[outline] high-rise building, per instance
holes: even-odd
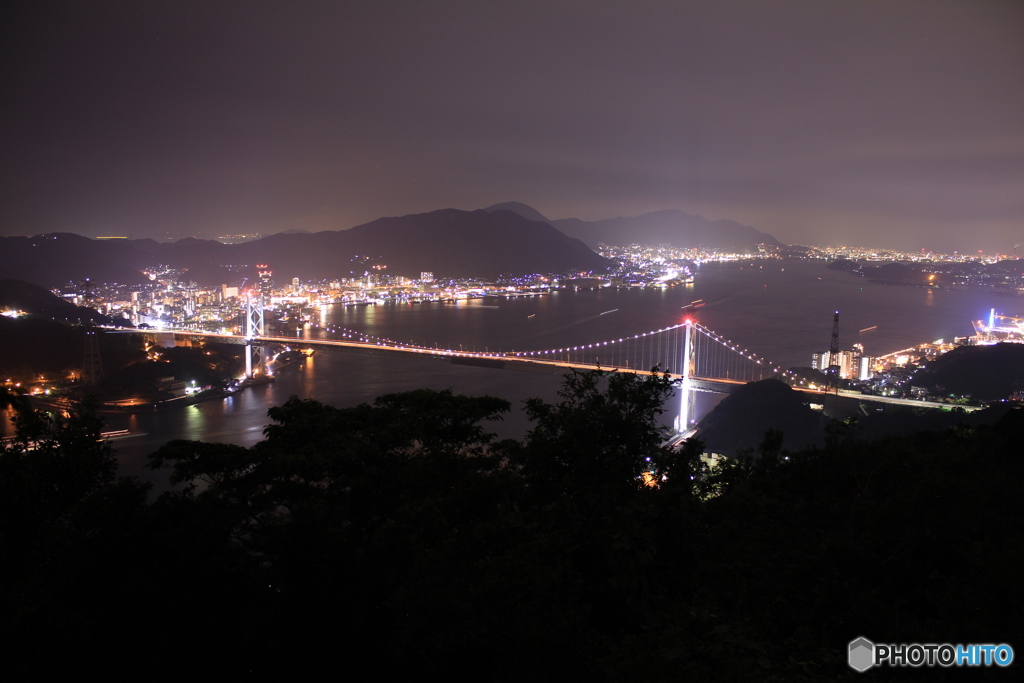
[[[872,375],[871,366],[871,358],[865,355],[860,357],[860,362],[859,371],[857,379],[863,381],[870,379]]]
[[[812,354],[811,368],[823,372],[824,372],[828,369],[829,352],[820,353],[820,351]]]
[[[864,354],[864,350],[862,344],[855,344],[852,350],[839,352],[836,358],[832,360],[830,352],[813,353],[811,368],[827,373],[828,368],[832,365],[838,366],[840,379],[868,380],[871,376],[872,359]]]
[[[256,269],[257,267],[259,282],[259,288],[261,292],[268,294],[271,292],[273,286],[272,273],[267,264],[257,264]]]

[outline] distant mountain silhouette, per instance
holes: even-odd
[[[132,284],[148,282],[148,278],[139,271],[155,261],[127,240],[94,240],[71,233],[51,233],[32,237],[12,237],[0,238],[0,278],[21,280],[49,288],[58,287],[70,281],[77,282],[88,279],[98,282]]]
[[[773,236],[730,220],[712,220],[673,209],[669,209],[631,217],[622,217],[593,222],[588,222],[574,218],[551,220],[552,224],[567,235],[581,239],[592,248],[597,248],[598,243],[621,246],[635,243],[648,245],[661,244],[682,248],[714,248],[734,251],[755,252],[759,244],[782,246]]]
[[[592,251],[600,243],[623,245],[634,243],[754,251],[759,243],[779,244],[772,236],[731,221],[712,221],[672,209],[635,217],[586,222],[575,218],[552,220],[522,202],[506,202],[475,211],[447,209],[398,217],[383,218],[346,230],[313,233],[291,231],[240,244],[224,244],[218,241],[188,238],[167,244],[150,240],[93,240],[69,233],[0,238],[0,278],[18,279],[49,288],[87,279],[103,283],[139,284],[149,280],[141,271],[161,264],[187,272],[190,278],[203,285],[234,283],[254,274],[255,264],[267,263],[279,278],[315,279],[360,276],[376,265],[387,265],[386,274],[416,277],[423,271],[432,271],[436,277],[495,277],[500,274],[603,272],[609,263]]]
[[[305,235],[278,235],[230,247],[238,263],[264,262],[285,276],[322,277],[360,275],[373,264],[386,265],[388,274],[416,277],[423,271],[431,271],[438,277],[494,277],[502,273],[535,273],[604,270],[609,263],[581,242],[567,237],[547,223],[529,220],[511,211],[468,211],[445,209],[422,214],[384,218],[343,231],[331,231]],[[359,261],[368,257],[371,263]]]
[[[18,279],[51,288],[88,278],[98,282],[138,283],[149,281],[140,271],[159,264],[186,271],[199,284],[210,285],[237,281],[260,263],[267,263],[278,278],[314,279],[359,276],[376,265],[387,265],[386,273],[417,278],[422,271],[432,271],[436,277],[494,277],[505,272],[511,274],[603,271],[609,263],[578,240],[566,236],[546,222],[530,220],[508,210],[495,211],[446,209],[427,213],[379,219],[347,230],[315,233],[282,233],[240,244],[228,245],[212,240],[189,238],[162,245],[151,240],[100,241],[64,233],[26,237],[0,238],[0,277]]]
[[[485,211],[509,210],[531,220],[548,222],[567,235],[581,240],[594,250],[600,243],[621,246],[635,243],[649,245],[661,244],[683,248],[701,247],[750,252],[756,251],[759,244],[782,246],[773,236],[730,220],[712,220],[673,209],[653,212],[634,217],[621,217],[592,222],[588,222],[577,218],[549,219],[529,205],[514,200],[486,207]]]
[[[511,211],[529,220],[547,222],[551,221],[537,210],[530,206],[521,202],[513,201],[490,205],[483,210],[490,212],[502,210]]]

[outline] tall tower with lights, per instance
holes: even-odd
[[[252,343],[254,339],[265,334],[264,321],[264,306],[265,296],[270,294],[272,286],[272,272],[267,264],[257,264],[258,284],[246,293],[246,378],[251,379],[262,372],[263,362],[262,348]]]
[[[686,318],[683,329],[684,333],[683,356],[681,366],[680,405],[680,414],[673,420],[676,432],[682,434],[688,431],[690,427],[690,416],[692,412],[692,388],[691,379],[695,364],[695,348],[692,342],[694,331],[692,319]]]

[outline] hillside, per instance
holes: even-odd
[[[773,378],[744,385],[725,398],[698,423],[698,437],[707,445],[707,451],[734,457],[745,451],[757,454],[769,429],[781,432],[783,438],[779,448],[791,451],[823,446],[827,440],[829,431],[846,429],[849,435],[861,439],[876,439],[961,427],[977,428],[994,425],[1010,411],[1013,403],[998,403],[979,411],[968,413],[957,410],[948,411],[897,406],[884,406],[868,403],[869,409],[857,414],[855,421],[844,428],[830,419],[822,423],[822,414],[809,408],[807,397]],[[1019,347],[1024,352],[1023,345],[1002,345]]]
[[[600,271],[607,267],[607,262],[578,240],[567,237],[547,223],[529,220],[511,211],[468,211],[445,209],[422,214],[384,218],[343,231],[331,231],[305,235],[298,234],[278,235],[229,247],[240,263],[266,262],[283,275],[305,273],[305,277],[319,277],[361,275],[368,266],[362,259],[369,257],[370,263],[386,265],[388,274],[416,277],[423,271],[431,271],[438,277],[494,277],[503,273],[517,274],[580,271]]]
[[[99,282],[137,283],[149,281],[140,271],[161,264],[186,271],[200,284],[211,285],[240,280],[237,268],[264,262],[283,277],[310,279],[360,276],[373,265],[387,265],[387,274],[418,277],[421,271],[431,271],[438,277],[495,277],[503,273],[517,274],[602,271],[609,264],[580,241],[566,236],[548,223],[526,219],[511,211],[466,211],[447,209],[427,213],[379,219],[347,230],[314,233],[283,233],[243,244],[226,245],[216,241],[189,238],[162,245],[149,240],[111,242],[94,240],[72,234],[54,234],[31,237],[0,238],[0,277],[22,280],[50,288],[87,278]]]
[[[699,437],[707,445],[707,451],[733,457],[745,450],[756,450],[764,439],[767,430],[773,429],[784,433],[783,448],[793,450],[819,445],[821,438],[820,426],[821,415],[810,408],[805,397],[782,382],[774,378],[746,384],[725,398],[698,423]]]
[[[100,241],[68,233],[51,233],[29,237],[0,237],[0,278],[25,281],[47,288],[58,287],[70,281],[78,282],[88,279],[98,282],[128,284],[146,283],[149,279],[139,271],[143,268],[158,261],[158,257],[138,248],[131,241]]]
[[[935,393],[943,395],[968,396],[983,400],[1007,399],[1015,392],[1024,390],[1024,344],[1003,343],[990,346],[963,346],[946,353],[917,374],[913,383],[927,387]]]
[[[90,322],[104,325],[111,324],[112,320],[90,308],[77,306],[54,295],[44,288],[19,280],[0,280],[0,311],[12,309],[37,317],[72,323]]]

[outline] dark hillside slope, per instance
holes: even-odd
[[[929,387],[935,393],[957,396],[965,395],[984,400],[1008,399],[1015,392],[1024,391],[1024,344],[1010,343],[1002,343],[991,346],[966,346],[957,348],[931,362],[915,378],[915,383]]]
[[[707,451],[733,457],[743,450],[757,448],[762,442],[767,430],[772,429],[782,432],[784,437],[782,447],[791,451],[820,444],[820,414],[809,408],[805,397],[782,382],[772,378],[744,385],[728,396],[699,422],[699,438],[705,442]]]
[[[365,269],[355,257],[370,257],[371,263],[387,265],[387,274],[417,277],[421,271],[430,271],[439,277],[494,277],[502,273],[512,274],[603,270],[608,263],[579,241],[565,236],[549,224],[528,220],[510,211],[466,211],[447,209],[423,214],[379,219],[344,231],[330,231],[307,235],[278,235],[233,247],[239,263],[265,262],[286,277],[307,272],[309,277],[348,276],[354,268],[358,276]]]
[[[33,316],[72,323],[81,323],[90,322],[98,324],[111,324],[111,319],[90,308],[77,306],[56,296],[42,287],[18,280],[0,280],[0,310],[13,309],[21,311]]]
[[[0,238],[0,278],[20,280],[48,288],[58,287],[69,281],[77,282],[87,279],[97,282],[132,284],[148,282],[141,270],[154,260],[127,241],[100,241],[68,233],[52,233],[30,237],[14,237]]]

